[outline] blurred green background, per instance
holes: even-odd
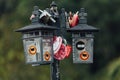
[[[69,59],[66,59],[60,62],[60,74],[61,80],[120,80],[120,28],[120,0],[55,0],[55,1],[58,5],[60,10],[63,6],[66,10],[67,11],[71,11],[75,12],[79,10],[80,10],[81,6],[85,8],[88,14],[88,24],[94,26],[101,29],[99,32],[95,34],[94,55],[94,63],[92,64],[73,64],[72,59],[72,54]],[[29,18],[32,12],[33,8],[33,6],[38,5],[40,9],[44,9],[48,7],[52,1],[53,0],[0,0],[0,80],[50,80],[50,67],[49,65],[43,66],[43,65],[35,67],[30,66],[32,65],[27,65],[25,64],[23,47],[22,42],[22,38],[21,40],[22,35],[19,33],[14,32],[14,29],[15,30],[26,25],[30,24],[30,22]]]

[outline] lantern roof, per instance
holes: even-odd
[[[80,32],[78,31],[85,32],[98,32],[99,31],[98,28],[96,28],[92,26],[85,24],[78,24],[78,25],[72,28],[67,29],[68,32]]]
[[[37,30],[49,30],[54,31],[52,30],[57,30],[58,28],[51,26],[46,25],[38,23],[33,23],[35,24],[31,24],[27,26],[20,28],[17,30],[15,31],[18,32],[25,32]]]
[[[71,28],[68,28],[67,31],[70,32],[80,32],[78,31],[85,32],[95,32],[99,31],[99,29],[94,27],[87,24],[87,17],[86,19],[87,13],[84,12],[84,8],[81,8],[79,16],[80,16],[78,25]]]

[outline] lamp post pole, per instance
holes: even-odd
[[[63,9],[61,15],[57,12],[57,15],[53,14],[54,18],[55,17],[56,22],[57,23],[52,25],[55,26],[60,29],[56,30],[55,35],[58,36],[63,36],[63,32],[62,34],[61,29],[63,29],[63,27],[62,26],[66,27],[65,26],[65,20],[64,22],[65,18],[64,20],[65,16],[66,15],[63,15],[65,12]],[[51,80],[60,80],[60,69],[59,71],[60,67],[60,64],[59,66],[60,62],[60,61],[54,58],[54,59],[53,63],[50,64],[51,72]],[[57,5],[54,1],[49,5],[52,7],[57,7]],[[61,25],[61,21],[64,21],[62,23],[63,25]],[[59,17],[62,16],[62,19]],[[63,13],[63,14],[62,15],[62,13]]]
[[[54,59],[54,62],[50,64],[51,70],[51,80],[60,80],[60,76],[59,65],[60,62],[58,60]]]

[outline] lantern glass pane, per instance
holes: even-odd
[[[71,36],[74,37],[79,37],[79,33],[75,33]]]
[[[23,38],[28,38],[28,33],[23,33]]]
[[[50,62],[48,61],[53,61],[53,50],[52,46],[53,48],[52,43],[52,38],[48,37],[50,38],[45,38],[45,36],[42,40],[42,42],[43,46],[42,44],[43,50],[43,61]]]
[[[94,37],[93,34],[94,33],[88,32],[90,33],[86,33],[86,37]]]
[[[28,35],[28,37],[33,37],[34,36],[34,32],[29,32]]]
[[[53,36],[53,32],[49,31],[42,31],[41,34],[43,36]]]
[[[79,38],[81,39],[77,38],[74,38],[73,42],[74,40],[73,45],[73,49],[74,47],[73,52],[73,63],[92,63],[93,61],[93,38]]]
[[[39,31],[36,31],[35,34],[35,36],[39,36]]]
[[[83,32],[81,34],[80,32],[80,37],[85,37],[86,34]]]
[[[27,39],[24,39],[23,41],[24,45],[25,55],[26,63],[37,63],[41,61],[41,47],[40,46],[41,42],[41,38],[31,38]]]

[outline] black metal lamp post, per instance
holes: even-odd
[[[93,39],[94,37],[93,32],[97,32],[98,30],[98,29],[92,26],[87,25],[87,18],[86,20],[87,13],[84,12],[84,8],[81,8],[79,16],[80,16],[79,20],[79,24],[76,26],[72,28],[68,28],[67,31],[72,33],[72,40],[73,54],[73,63],[93,63]]]
[[[31,18],[31,20],[32,24],[29,25],[24,27],[17,30],[15,31],[20,32],[23,34],[23,42],[25,55],[26,63],[31,64],[34,66],[41,64],[50,64],[51,68],[51,73],[52,79],[50,80],[60,80],[59,64],[59,60],[58,60],[54,58],[53,43],[53,37],[57,35],[65,37],[66,31],[67,29],[67,32],[71,32],[72,34],[72,38],[73,56],[73,63],[92,63],[93,61],[93,40],[94,36],[93,33],[98,31],[98,29],[91,26],[87,25],[87,18],[86,20],[87,13],[84,12],[84,8],[81,8],[80,15],[79,13],[80,18],[79,19],[79,23],[78,25],[73,27],[74,28],[68,28],[67,23],[66,25],[67,21],[66,21],[68,16],[65,15],[65,11],[63,8],[62,11],[61,27],[62,26],[60,29],[60,23],[59,19],[60,15],[58,13],[56,5],[53,1],[51,5],[51,11],[45,11],[40,10],[36,5],[34,8],[33,14],[32,12],[34,18]],[[41,16],[42,18],[44,15],[44,19],[41,19],[40,21]],[[51,21],[49,22],[48,20],[50,19]],[[52,27],[55,25],[56,27]],[[56,28],[57,26],[59,28]],[[47,19],[46,17],[47,14]],[[47,26],[50,25],[52,26]],[[65,28],[66,26],[67,28]]]

